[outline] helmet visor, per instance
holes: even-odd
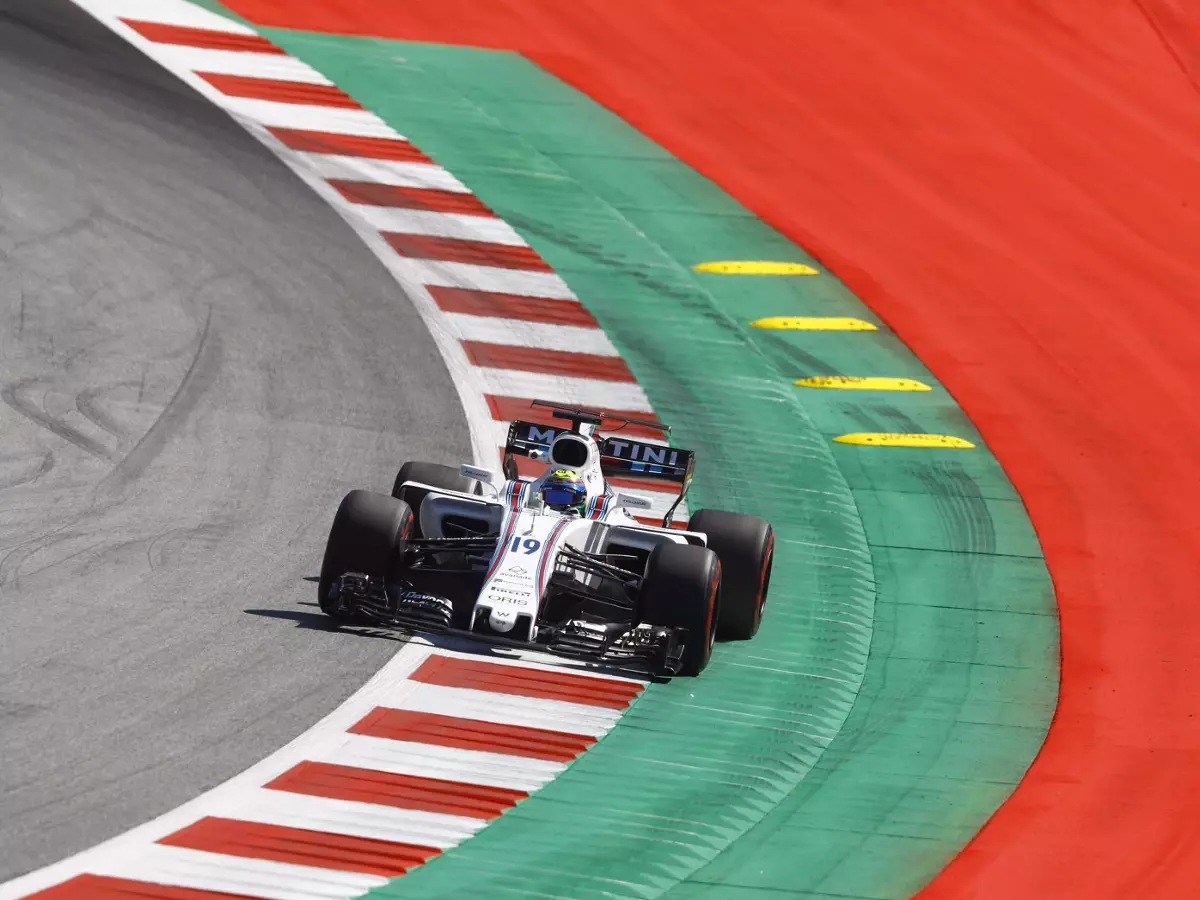
[[[552,507],[567,507],[581,502],[583,492],[576,488],[568,487],[549,486],[543,489],[543,502]]]

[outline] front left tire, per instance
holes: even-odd
[[[639,597],[638,622],[654,625],[680,627],[687,630],[679,675],[698,676],[710,662],[721,600],[722,575],[720,562],[713,551],[699,546],[668,542],[656,546],[649,555]]]

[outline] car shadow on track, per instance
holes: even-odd
[[[338,623],[323,613],[298,610],[257,609],[244,609],[247,614],[269,618],[291,620],[295,622],[297,628],[312,630],[349,633],[361,637],[382,638],[404,643],[409,639],[409,635],[399,632],[362,626],[349,626],[344,623]]]

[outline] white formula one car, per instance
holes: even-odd
[[[708,663],[715,638],[750,639],[758,630],[769,587],[774,541],[771,524],[749,515],[713,510],[695,511],[684,530],[671,527],[671,518],[690,486],[695,453],[661,444],[596,435],[601,423],[611,421],[670,432],[666,425],[533,400],[570,428],[517,420],[511,424],[505,450],[503,483],[489,470],[465,464],[458,468],[412,461],[401,467],[390,495],[352,490],[339,505],[328,538],[318,587],[321,610],[339,621],[391,626],[412,632],[467,634],[488,642],[625,665],[639,664],[658,674],[698,675]],[[641,524],[626,509],[649,509],[648,499],[612,490],[605,477],[669,480],[681,488],[660,526]],[[532,481],[519,480],[514,453],[547,462],[546,471]]]

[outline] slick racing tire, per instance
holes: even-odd
[[[722,564],[722,601],[716,636],[724,640],[744,640],[752,638],[759,629],[768,594],[773,560],[774,538],[772,525],[759,518],[732,512],[705,509],[693,514],[688,523],[688,530],[705,534],[708,548],[716,553]]]
[[[658,545],[650,552],[639,597],[639,622],[653,625],[687,628],[679,675],[698,676],[707,665],[711,657],[721,599],[721,565],[715,552],[702,547],[669,542]]]
[[[419,482],[440,489],[467,493],[482,494],[482,486],[480,482],[464,475],[456,468],[436,463],[417,461],[410,461],[403,464],[396,475],[390,496],[406,501],[418,519],[414,536],[421,536],[419,517],[421,503],[429,491],[422,488],[413,487],[403,488],[404,483],[410,481]]]
[[[329,534],[320,574],[318,599],[322,612],[341,620],[335,600],[329,597],[335,580],[347,572],[358,572],[381,578],[385,577],[392,562],[403,549],[404,542],[412,535],[413,514],[407,503],[389,496],[363,490],[353,490],[345,496],[336,513]]]

